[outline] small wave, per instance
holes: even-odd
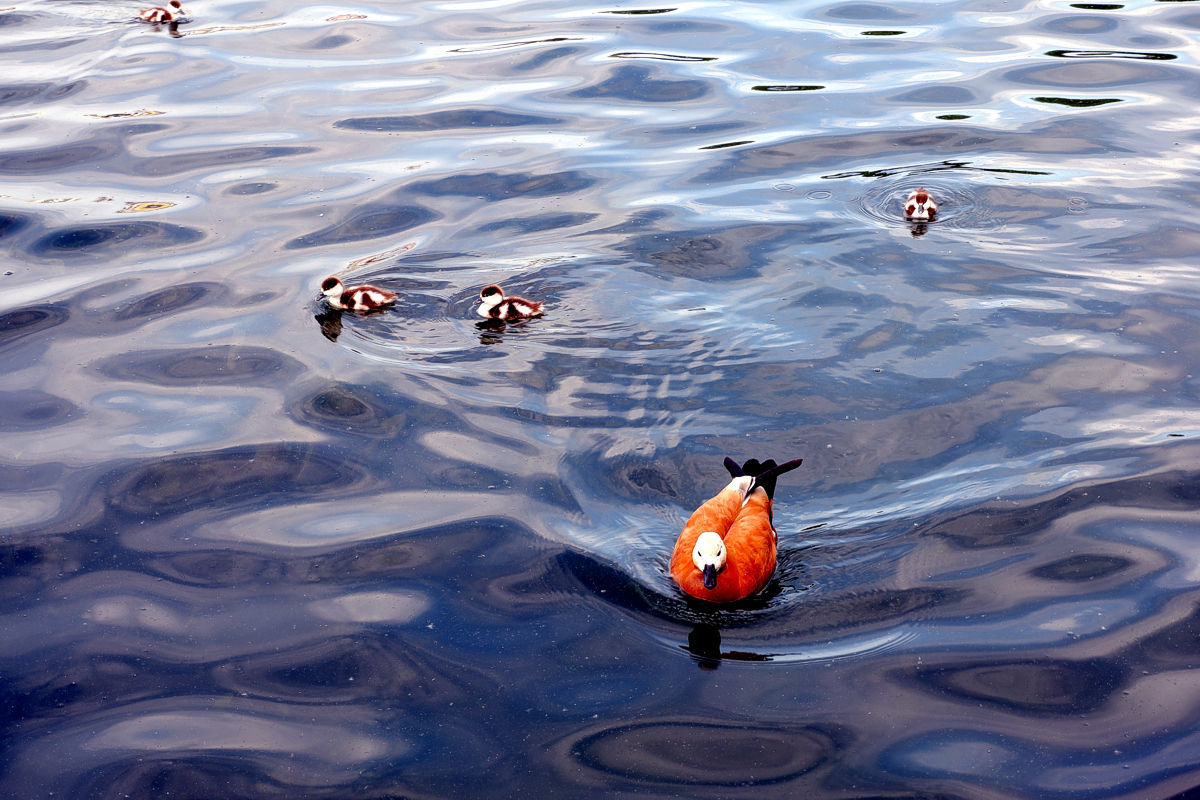
[[[1072,50],[1060,49],[1047,51],[1046,55],[1065,58],[1115,58],[1157,60],[1176,60],[1178,56],[1166,53],[1130,51],[1092,50]]]
[[[631,52],[618,52],[610,55],[611,58],[641,59],[683,62],[705,62],[718,60],[716,57],[702,56],[694,56],[678,54],[643,51],[633,51]]]
[[[957,175],[947,171],[943,164],[932,167],[918,167],[897,171],[873,183],[853,201],[852,211],[857,215],[874,223],[901,226],[913,226],[914,222],[904,219],[904,201],[912,190],[923,187],[934,197],[938,205],[937,219],[928,225],[944,228],[993,230],[1002,226],[1003,216],[981,201],[981,194],[986,187],[956,179]]]

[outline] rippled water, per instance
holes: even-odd
[[[712,797],[1167,798],[1200,784],[1200,536],[1197,116],[1200,7],[1191,2],[691,2],[668,6],[494,0],[335,5],[190,1],[190,19],[173,30],[133,22],[136,4],[34,0],[0,11],[0,238],[5,246],[0,313],[0,531],[3,733],[0,792],[9,797]],[[722,456],[806,459],[776,493],[781,566],[763,596],[727,609],[686,602],[666,574],[667,554],[688,513],[725,483]],[[367,317],[327,312],[317,287],[332,272],[402,292],[397,309]],[[545,318],[497,330],[478,326],[472,301],[491,282],[548,303]],[[921,184],[942,201],[936,223],[904,223],[900,201]]]

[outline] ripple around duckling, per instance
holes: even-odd
[[[399,292],[398,302],[384,310],[364,315],[330,309],[322,299],[313,307],[314,319],[327,339],[348,347],[372,360],[420,369],[436,365],[439,371],[471,373],[474,362],[499,355],[479,346],[500,343],[506,338],[534,335],[539,319],[507,323],[490,323],[475,314],[475,294],[457,293],[449,298],[430,292],[408,291],[392,282],[385,287]]]
[[[938,208],[937,219],[926,224],[932,227],[968,230],[995,230],[1004,224],[1002,215],[982,202],[981,197],[988,190],[985,186],[968,184],[956,181],[949,175],[921,173],[919,168],[897,172],[874,182],[855,198],[852,209],[856,215],[873,223],[902,227],[910,227],[921,223],[904,219],[904,203],[909,194],[917,188],[925,188],[936,201]]]
[[[444,301],[435,295],[401,290],[396,303],[382,310],[365,314],[333,309],[322,299],[315,302],[311,309],[314,319],[327,339],[349,347],[375,360],[398,363],[408,362],[417,354],[427,354],[462,349],[447,344],[447,338],[444,328],[451,315]],[[396,291],[397,287],[389,283],[385,288]]]
[[[579,274],[567,276],[558,268],[538,267],[508,281],[498,274],[507,293],[544,302],[545,316],[505,323],[481,318],[477,313],[479,288],[489,282],[476,276],[433,281],[357,274],[353,282],[367,281],[400,293],[396,304],[383,311],[364,315],[333,311],[320,299],[310,309],[324,336],[373,360],[423,371],[435,370],[446,377],[475,376],[479,361],[510,357],[514,360],[496,368],[526,372],[530,361],[564,357],[576,366],[574,373],[594,373],[593,385],[640,379],[646,375],[661,376],[660,364],[681,360],[691,368],[675,375],[674,396],[687,391],[682,386],[710,382],[709,374],[732,364],[751,364],[761,358],[765,332],[758,328],[727,329],[716,339],[711,328],[725,319],[718,308],[704,309],[704,293],[665,290],[656,275],[626,276],[611,292],[596,290],[612,303],[596,303]],[[591,265],[575,264],[577,270],[605,272],[610,265],[599,260]],[[636,296],[637,310],[621,304]],[[521,343],[521,348],[492,346]]]

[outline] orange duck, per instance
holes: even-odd
[[[777,477],[800,466],[803,460],[798,459],[779,465],[773,459],[762,462],[752,459],[740,466],[728,456],[723,462],[733,479],[722,491],[699,507],[690,517],[676,542],[670,564],[671,575],[683,591],[693,597],[715,603],[729,603],[744,599],[760,591],[770,579],[776,567],[777,535],[772,523],[772,500]]]

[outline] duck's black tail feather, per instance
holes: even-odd
[[[735,478],[748,475],[754,478],[748,491],[747,496],[755,488],[761,486],[766,492],[769,498],[773,498],[777,478],[781,475],[799,467],[802,463],[803,459],[796,459],[778,465],[772,458],[760,463],[757,459],[750,459],[740,466],[731,457],[726,457],[724,463],[731,476]]]

